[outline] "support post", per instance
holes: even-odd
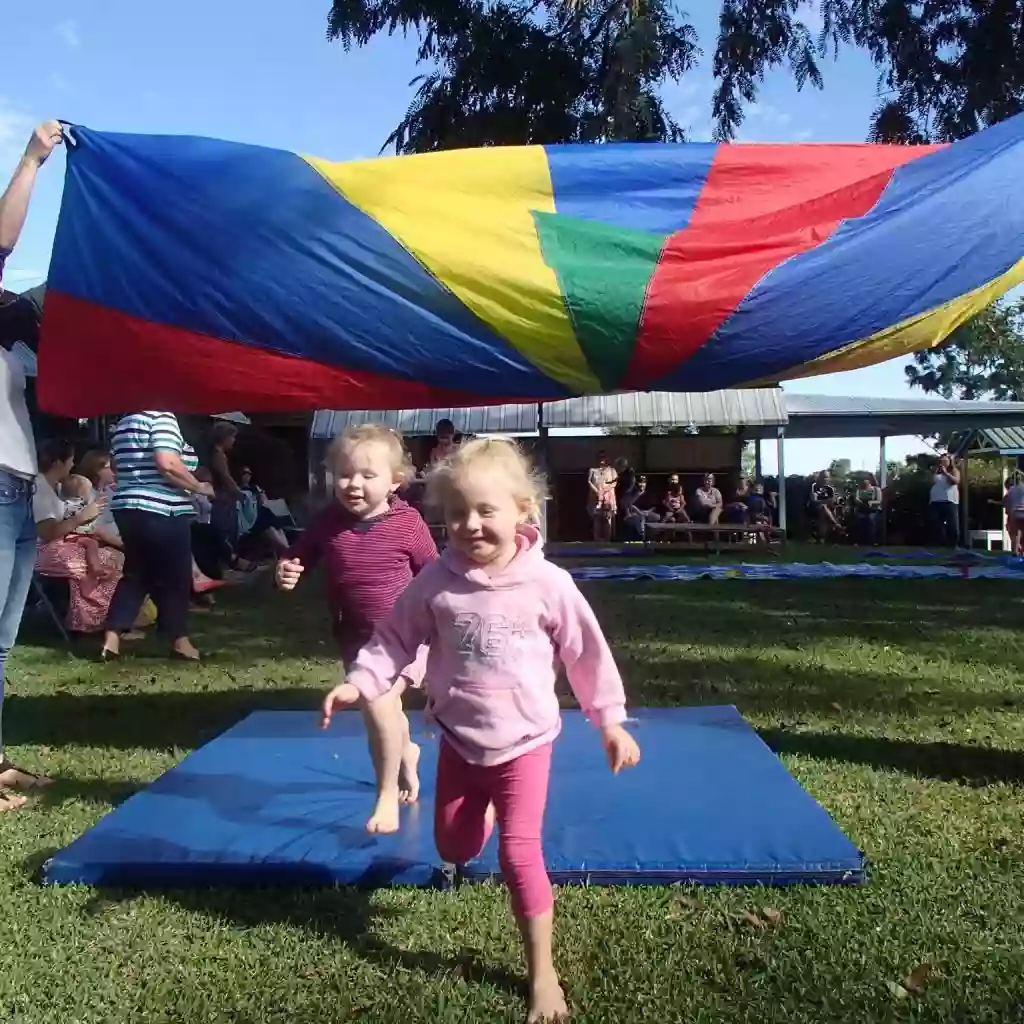
[[[969,454],[965,450],[960,471],[960,493],[961,545],[965,549],[970,548],[969,529]]]
[[[879,439],[879,461],[878,484],[881,491],[882,502],[881,513],[881,530],[880,541],[883,546],[888,542],[887,530],[888,520],[888,497],[886,492],[888,483],[887,472],[887,438],[884,434]]]
[[[1001,490],[1000,494],[1001,504],[1002,552],[1010,552],[1010,540],[1008,528],[1008,518],[1006,504],[1005,500],[1002,500],[1006,493],[1006,484],[1009,474],[1009,465],[1008,460],[1005,456],[1001,456],[1001,474],[1000,478]]]
[[[778,503],[779,527],[785,536],[787,529],[787,521],[786,482],[784,454],[785,428],[780,426],[777,433],[778,494],[777,499]]]
[[[754,441],[755,447],[755,463],[754,474],[755,480],[761,480],[763,475],[762,468],[762,440],[759,435]]]

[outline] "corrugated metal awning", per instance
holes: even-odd
[[[699,393],[671,392],[629,393],[598,397],[585,397],[544,404],[542,413],[544,425],[554,429],[585,429],[615,427],[673,427],[677,426],[764,427],[784,425],[787,421],[784,396],[780,389],[752,389]],[[537,404],[514,404],[483,407],[420,409],[382,412],[367,410],[343,411],[318,411],[314,416],[311,433],[314,438],[329,438],[348,427],[366,422],[381,422],[410,436],[432,434],[437,420],[444,418],[452,420],[458,430],[470,434],[496,433],[511,434],[537,432],[539,425]]]
[[[787,421],[784,395],[780,389],[748,389],[699,393],[677,392],[632,392],[600,397],[580,397],[544,405],[542,415],[545,426],[558,429],[605,427],[671,427],[692,425],[696,427],[716,426],[722,427],[771,426],[784,425]]]
[[[789,419],[785,432],[786,439],[897,436],[943,434],[970,429],[986,430],[1024,426],[1024,403],[997,401],[959,401],[929,398],[875,398],[852,396],[832,396],[789,393],[784,397]],[[770,436],[762,430],[762,437]]]
[[[1016,427],[985,428],[978,432],[978,450],[985,452],[996,452],[1011,455],[1017,455],[1024,454],[1024,428]]]
[[[495,433],[500,434],[535,433],[538,428],[537,406],[533,404],[510,404],[479,407],[418,409],[380,411],[376,410],[348,410],[342,411],[320,410],[315,413],[311,429],[311,437],[319,439],[330,439],[349,427],[371,422],[380,423],[398,430],[405,436],[433,435],[437,421],[447,418],[454,423],[458,431],[469,434]]]

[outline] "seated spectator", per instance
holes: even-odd
[[[111,599],[123,572],[123,555],[117,546],[104,542],[102,528],[95,523],[106,504],[101,498],[85,502],[80,498],[73,499],[73,506],[66,506],[59,490],[71,474],[74,457],[73,446],[60,440],[41,444],[38,455],[40,471],[33,500],[33,509],[38,537],[36,568],[43,576],[68,580],[69,604],[66,620],[68,631],[90,633],[102,630]],[[94,527],[87,543],[82,543],[77,531],[90,525]],[[73,485],[72,490],[83,491],[80,486]]]
[[[231,547],[220,530],[212,524],[212,499],[206,494],[190,494],[196,514],[195,520],[191,523],[193,560],[198,571],[209,580],[223,581],[224,569],[233,563],[234,555]],[[199,467],[194,474],[197,482],[212,485],[213,475],[208,467]],[[197,579],[195,570],[192,578]]]
[[[273,513],[268,506],[266,493],[254,483],[251,469],[243,467],[239,473],[238,481],[244,504],[239,525],[239,549],[256,557],[260,554],[259,548],[268,543],[273,556],[281,556],[288,550],[290,543],[284,531],[290,525],[288,520]]]
[[[671,474],[668,479],[665,495],[662,499],[660,513],[661,521],[668,523],[688,523],[692,520],[686,510],[685,495],[678,474]]]
[[[654,498],[648,490],[648,481],[645,475],[636,476],[635,485],[631,493],[624,496],[623,527],[626,539],[631,540],[642,540],[645,536],[645,527],[647,523],[659,522],[661,517],[654,507]]]
[[[873,474],[867,474],[859,480],[854,500],[854,514],[853,525],[856,542],[874,546],[880,543],[883,517],[883,494]]]
[[[723,523],[746,524],[750,521],[748,502],[751,490],[751,485],[748,478],[741,475],[733,486],[729,502],[725,503],[722,512],[721,519]]]
[[[756,481],[751,488],[751,492],[746,501],[746,507],[751,525],[772,526],[771,508],[765,494],[764,484]]]
[[[692,512],[693,521],[710,525],[718,525],[723,509],[723,500],[721,492],[715,485],[715,476],[711,473],[707,473],[704,478],[701,486],[695,490]]]
[[[835,489],[832,485],[828,471],[821,471],[812,483],[808,503],[808,507],[816,539],[824,543],[834,531],[843,536],[847,532],[837,519],[836,512],[838,501]]]

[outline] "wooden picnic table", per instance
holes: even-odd
[[[643,541],[645,549],[650,549],[656,542],[675,536],[689,537],[689,541],[668,541],[674,549],[701,549],[718,555],[724,550],[732,550],[751,547],[750,538],[764,539],[767,550],[777,556],[779,546],[785,541],[785,531],[777,527],[763,525],[724,523],[715,524],[650,522],[643,525]],[[738,536],[739,540],[732,539]]]

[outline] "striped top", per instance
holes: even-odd
[[[157,466],[155,456],[160,451],[178,454],[186,468],[194,472],[198,465],[194,450],[184,442],[177,420],[173,413],[149,411],[125,415],[116,425],[111,438],[111,450],[116,486],[110,505],[112,510],[141,510],[169,516],[194,515],[195,509],[189,493],[170,485]]]
[[[335,635],[341,645],[343,660],[351,661],[392,609],[396,600],[415,575],[438,557],[436,545],[422,516],[400,498],[393,498],[389,511],[375,519],[358,520],[335,501],[317,516],[285,557],[300,559],[306,569],[322,562],[325,570],[328,599]]]

